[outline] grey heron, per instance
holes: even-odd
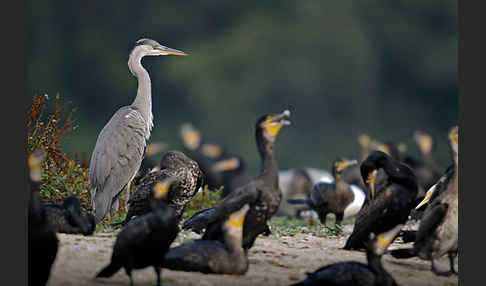
[[[91,157],[89,171],[91,190],[91,201],[96,223],[99,223],[110,209],[113,203],[126,186],[129,191],[130,184],[140,167],[146,143],[150,136],[153,125],[151,82],[148,72],[142,65],[141,61],[144,56],[179,55],[188,55],[184,52],[166,47],[153,40],[144,38],[137,41],[129,56],[128,65],[130,71],[138,80],[138,88],[136,97],[131,105],[122,107],[115,113],[101,131],[98,137]]]

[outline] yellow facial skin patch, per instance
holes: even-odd
[[[245,216],[239,216],[236,214],[231,214],[230,217],[230,222],[232,226],[236,228],[240,228],[242,227],[244,222]]]
[[[403,226],[402,224],[395,226],[394,228],[389,231],[388,231],[377,236],[377,243],[380,248],[385,249],[386,249],[400,231]]]
[[[458,143],[458,128],[456,127],[452,129],[451,132],[451,137],[457,145]]]
[[[282,126],[283,125],[276,122],[274,122],[272,117],[270,116],[268,116],[265,122],[265,127],[272,136],[273,136],[277,135],[280,130]]]
[[[168,182],[158,182],[154,185],[153,189],[154,193],[154,197],[157,199],[161,199],[161,198],[165,197],[171,185],[172,181]]]
[[[247,204],[245,204],[241,209],[237,211],[232,213],[229,217],[229,221],[232,227],[237,228],[241,228],[243,225],[246,214],[247,213],[249,209],[249,205]]]
[[[367,184],[373,183],[375,180],[375,175],[373,174],[371,174],[366,181]]]

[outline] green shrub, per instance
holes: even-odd
[[[27,114],[27,152],[29,154],[38,149],[44,150],[46,154],[46,158],[42,164],[42,179],[39,187],[42,200],[45,202],[61,202],[66,197],[72,195],[76,196],[80,201],[82,206],[88,210],[91,210],[90,198],[89,175],[89,171],[85,156],[83,155],[82,163],[78,163],[77,154],[74,159],[69,159],[61,149],[61,141],[64,135],[72,130],[74,123],[72,116],[72,110],[64,119],[62,113],[62,109],[59,102],[60,98],[59,94],[56,94],[53,111],[47,114],[49,108],[48,104],[49,100],[47,96],[37,97],[34,96],[32,105]]]
[[[204,192],[199,192],[194,196],[185,210],[183,214],[183,219],[191,218],[190,217],[199,211],[209,208],[213,207],[219,204],[221,200],[221,194],[223,187],[220,187],[220,189],[213,191],[209,190],[206,185],[204,188]]]

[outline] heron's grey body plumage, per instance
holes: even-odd
[[[153,40],[147,39],[140,39],[136,44],[129,57],[128,66],[131,72],[138,80],[137,96],[131,105],[120,108],[112,117],[99,134],[91,159],[89,171],[90,175],[92,205],[94,212],[96,223],[100,222],[111,208],[112,203],[126,186],[128,191],[130,184],[140,167],[146,143],[149,138],[153,123],[151,91],[151,81],[148,73],[141,64],[141,59],[147,55],[186,55],[182,52],[165,47]]]

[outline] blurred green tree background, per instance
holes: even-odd
[[[457,56],[458,44],[457,1],[448,0],[410,1],[253,1],[69,1],[29,1],[28,96],[58,93],[74,109],[77,128],[62,142],[68,154],[85,152],[89,161],[99,131],[119,107],[130,104],[135,97],[137,82],[127,68],[128,55],[136,40],[145,37],[152,38],[167,46],[189,52],[189,57],[147,57],[142,61],[152,78],[154,125],[151,141],[166,141],[171,149],[182,149],[179,128],[182,123],[191,122],[201,130],[207,141],[222,144],[227,150],[244,156],[250,170],[257,171],[259,164],[254,138],[254,125],[258,115],[290,109],[292,125],[280,133],[276,149],[280,169],[308,166],[329,169],[332,160],[339,156],[357,157],[359,149],[356,137],[363,132],[382,141],[389,140],[406,143],[411,154],[419,152],[411,136],[416,129],[432,133],[437,143],[436,158],[444,168],[450,161],[446,135],[449,128],[458,122],[458,89]]]

